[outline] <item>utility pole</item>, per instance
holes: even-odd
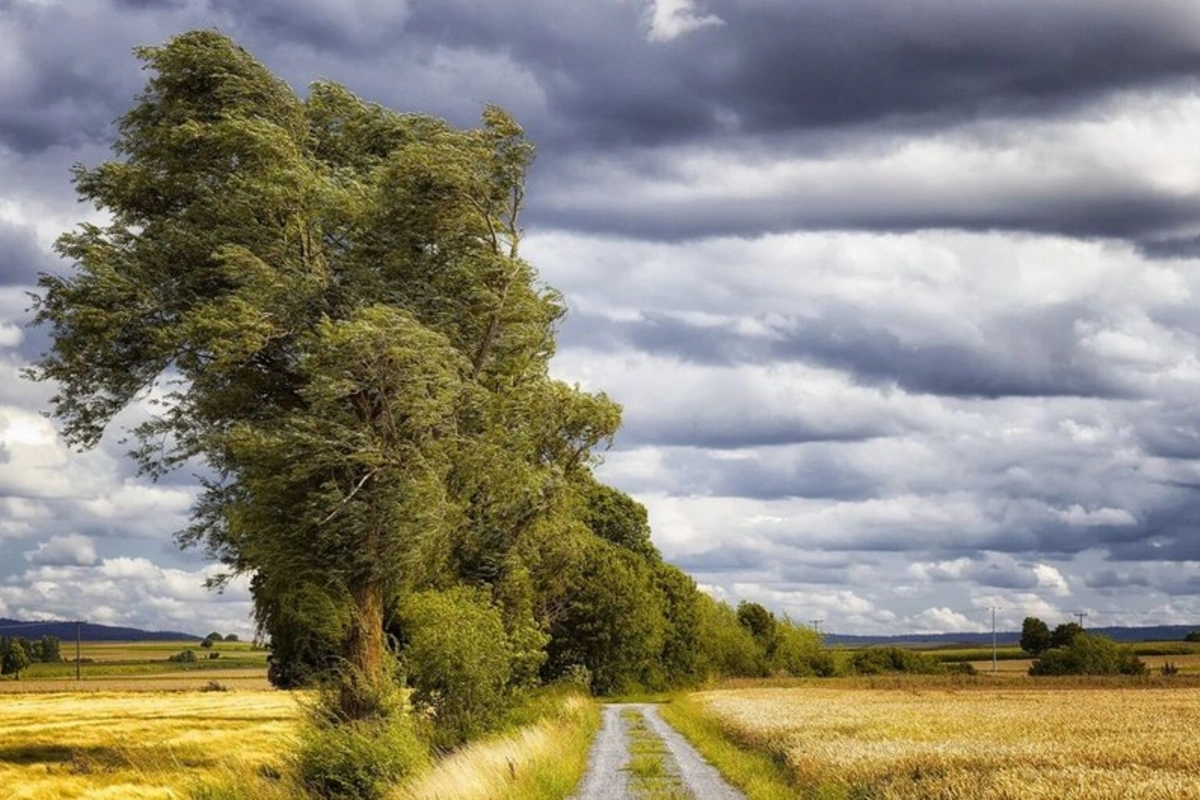
[[[77,682],[81,681],[81,654],[80,650],[81,640],[81,629],[82,621],[76,620],[76,657],[75,661],[76,673],[76,680]]]
[[[1079,625],[1081,629],[1084,627],[1084,619],[1090,615],[1085,612],[1077,612],[1074,616],[1078,617],[1079,621]]]
[[[992,630],[993,667],[993,676],[998,673],[997,635],[996,628],[996,607],[990,607],[991,614]]]

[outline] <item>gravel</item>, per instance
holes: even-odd
[[[631,800],[634,796],[628,788],[628,774],[624,771],[629,761],[628,738],[621,712],[627,709],[636,710],[643,714],[651,730],[663,740],[678,769],[678,776],[696,800],[745,800],[745,796],[729,785],[717,771],[677,732],[666,723],[652,704],[608,704],[603,709],[603,725],[589,753],[589,768],[574,798],[578,800]]]

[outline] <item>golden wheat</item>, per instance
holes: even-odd
[[[1119,798],[1200,800],[1200,739],[1193,734],[1200,725],[1200,688],[1150,689],[1039,688],[1006,682],[993,690],[812,688],[713,691],[696,695],[697,700],[739,738],[785,757],[805,788],[826,787],[885,800],[928,798],[986,800],[1103,800]]]
[[[0,795],[9,800],[52,800],[123,798],[179,798],[187,788],[208,777],[276,762],[291,744],[300,709],[297,699],[285,693],[266,691],[189,693],[141,691],[6,695],[0,697]]]

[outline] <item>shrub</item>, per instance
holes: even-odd
[[[331,799],[375,800],[383,797],[401,780],[424,766],[428,757],[414,730],[411,718],[398,711],[373,719],[335,723],[325,719],[319,710],[301,737],[296,763],[299,780],[307,790],[318,797]]]
[[[197,661],[197,657],[194,651],[189,649],[168,657],[168,662],[181,663],[191,663]]]
[[[1076,632],[1067,645],[1047,650],[1030,667],[1029,674],[1035,676],[1064,675],[1145,675],[1147,670],[1146,665],[1139,659],[1130,646],[1119,645],[1107,637]]]
[[[1159,670],[1162,676],[1172,676],[1178,674],[1180,669],[1177,664],[1166,660]]]
[[[228,687],[218,681],[210,680],[199,690],[202,692],[224,692],[228,691]]]
[[[813,629],[799,626],[785,617],[775,622],[774,631],[774,646],[769,662],[771,671],[785,673],[792,676],[809,676],[817,673],[817,662],[821,653],[821,644],[820,635]]]
[[[867,648],[857,652],[850,658],[849,667],[850,671],[862,675],[870,675],[888,672],[901,672],[919,674],[940,674],[946,671],[944,666],[933,656],[893,646]]]
[[[500,721],[510,699],[508,688],[513,656],[500,612],[492,603],[486,591],[461,586],[442,592],[422,592],[407,598],[401,607],[401,620],[407,641],[403,654],[408,680],[413,689],[412,702],[432,723],[431,741],[441,749],[457,746],[487,730]]]

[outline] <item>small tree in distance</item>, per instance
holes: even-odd
[[[18,638],[1,638],[0,643],[0,674],[13,675],[15,679],[19,680],[20,672],[27,668],[33,661],[24,641]]]
[[[1023,623],[1020,644],[1021,649],[1035,657],[1040,655],[1051,646],[1051,633],[1046,623],[1037,617],[1026,617]]]

